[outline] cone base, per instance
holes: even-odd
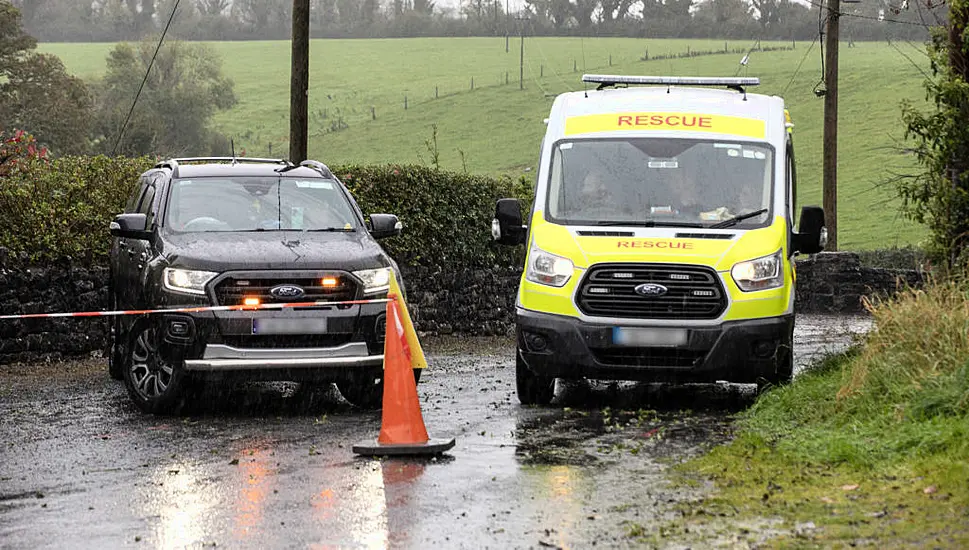
[[[455,439],[439,439],[431,438],[425,443],[403,444],[382,444],[375,440],[358,443],[351,448],[355,454],[367,456],[402,456],[431,455],[440,454],[454,447],[455,445]]]

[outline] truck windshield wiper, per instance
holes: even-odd
[[[742,221],[759,216],[768,212],[767,208],[739,215],[735,217],[727,219],[709,226],[707,228],[717,229],[730,227]]]
[[[328,227],[322,228],[308,229],[304,231],[311,232],[354,232],[355,230],[354,228],[338,227]]]
[[[648,220],[632,221],[604,221],[596,222],[595,225],[602,226],[624,226],[647,227],[693,227],[700,228],[705,226],[699,223],[684,222],[660,221],[649,219]]]

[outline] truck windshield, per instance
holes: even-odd
[[[708,227],[741,216],[733,225],[748,228],[764,225],[771,217],[773,149],[766,143],[655,138],[601,139],[558,142],[553,152],[547,208],[549,221],[572,225],[660,225],[695,227]]]
[[[192,179],[178,179],[173,182],[166,215],[167,225],[174,232],[258,231],[290,230],[303,231],[354,231],[359,223],[350,204],[337,182],[325,179],[301,179],[273,177],[204,177]]]

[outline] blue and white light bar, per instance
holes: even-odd
[[[706,86],[744,87],[749,86],[755,86],[760,84],[759,78],[753,77],[690,77],[656,76],[605,75],[593,74],[587,74],[582,77],[583,82],[599,84],[605,86],[620,84],[661,85]]]

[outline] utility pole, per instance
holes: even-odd
[[[520,90],[524,90],[523,83],[523,70],[524,48],[525,22],[529,19],[521,15],[517,16],[520,26]]]
[[[828,0],[825,45],[825,80],[826,90],[824,98],[823,163],[823,206],[825,214],[825,223],[828,235],[827,250],[837,251],[837,162],[838,98],[839,32],[840,0]]]
[[[293,0],[292,23],[292,57],[291,80],[290,147],[290,160],[295,163],[299,163],[307,159],[308,117],[309,52],[309,34],[310,0]]]
[[[509,51],[509,10],[508,12],[509,6],[509,0],[506,0],[505,13],[505,27],[506,49],[506,53],[510,52]]]

